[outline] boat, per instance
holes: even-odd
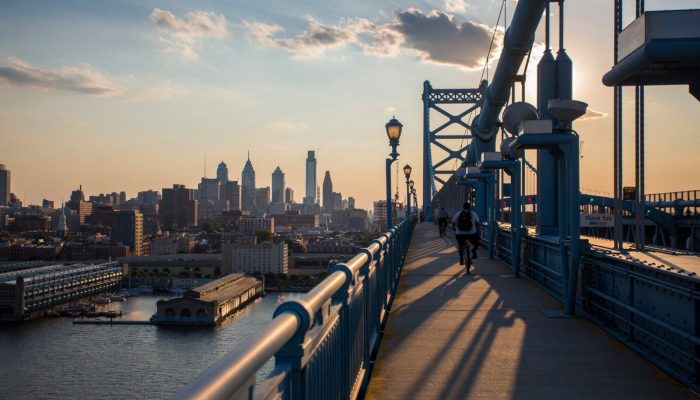
[[[109,295],[106,297],[112,302],[121,302],[125,301],[125,298],[119,295],[113,294]]]

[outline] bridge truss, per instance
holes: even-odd
[[[423,196],[423,208],[427,221],[432,220],[432,200],[438,191],[438,185],[443,186],[455,171],[445,166],[451,161],[457,161],[460,167],[465,160],[467,147],[471,139],[471,125],[464,118],[481,107],[487,86],[484,80],[478,89],[434,89],[427,79],[424,83],[423,97],[423,141],[424,145]],[[447,118],[446,122],[432,129],[430,119],[432,109]],[[447,104],[467,104],[467,109],[455,114],[440,106]],[[459,134],[442,132],[453,125],[457,125],[465,129],[465,133]],[[439,161],[433,163],[433,155],[436,148],[447,154],[440,154]]]

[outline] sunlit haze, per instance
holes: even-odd
[[[412,164],[419,195],[422,191],[422,82],[427,79],[437,88],[477,87],[500,1],[473,1],[360,2],[140,1],[99,2],[89,1],[3,1],[0,8],[0,161],[12,171],[12,191],[26,203],[40,203],[42,198],[61,202],[81,183],[87,195],[124,190],[130,198],[142,190],[164,188],[178,182],[194,189],[204,174],[212,178],[219,161],[227,162],[231,179],[238,180],[249,150],[259,186],[269,186],[273,169],[280,166],[299,203],[303,195],[306,150],[317,150],[319,183],[326,170],[331,171],[335,190],[356,198],[358,207],[371,208],[371,202],[384,197],[384,159],[390,151],[383,126],[394,115],[404,124],[399,165]],[[567,1],[566,47],[574,63],[574,98],[587,102],[592,110],[588,119],[575,123],[583,144],[581,188],[612,193],[612,90],[601,83],[601,77],[612,65],[612,1]],[[700,141],[700,114],[697,101],[689,95],[687,86],[647,88],[647,193],[698,188],[696,153]],[[633,183],[633,94],[626,88],[625,178]],[[656,1],[647,1],[647,10],[695,7],[698,1]],[[528,69],[527,99],[535,102],[536,63]],[[631,8],[625,13],[625,25],[634,17]],[[516,3],[508,1],[508,20]],[[543,42],[542,23],[536,42]]]

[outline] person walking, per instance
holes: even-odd
[[[464,251],[468,249],[468,240],[474,244],[471,254],[472,258],[476,258],[476,246],[478,235],[477,225],[480,224],[479,218],[477,214],[471,210],[471,205],[469,202],[465,202],[461,211],[455,214],[451,221],[454,228],[456,236],[460,261],[460,265],[465,265]],[[468,275],[470,272],[470,263],[467,263],[466,269]]]
[[[439,208],[438,217],[438,221],[440,237],[444,237],[448,223],[448,220],[449,216],[447,212],[444,207]]]

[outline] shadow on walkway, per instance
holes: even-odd
[[[556,300],[526,280],[512,278],[510,269],[497,260],[476,259],[470,276],[458,262],[458,256],[452,240],[440,238],[434,225],[425,223],[416,228],[366,396],[367,399],[522,399],[622,399],[697,398],[686,388],[586,320],[580,318],[548,319],[542,311],[562,308]],[[485,257],[485,251],[480,250],[480,256]]]

